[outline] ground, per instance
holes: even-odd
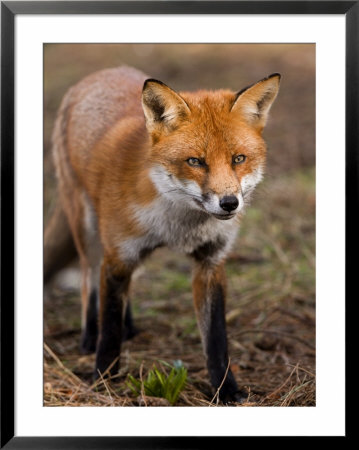
[[[55,180],[50,151],[50,135],[56,110],[67,87],[94,70],[124,63],[135,66],[160,79],[176,89],[217,88],[221,87],[240,88],[273,72],[281,72],[283,77],[282,87],[265,134],[269,148],[267,173],[246,213],[234,248],[227,262],[228,294],[226,313],[231,368],[238,382],[249,393],[245,406],[315,406],[315,234],[314,47],[309,45],[259,46],[223,46],[137,46],[51,45],[45,47],[44,94],[45,124],[44,128],[45,222],[50,215],[56,200]],[[210,386],[192,304],[191,287],[191,261],[184,256],[159,248],[137,272],[132,283],[131,298],[138,335],[123,344],[120,374],[111,383],[101,380],[95,385],[90,381],[95,357],[80,354],[80,303],[77,277],[67,287],[61,280],[46,289],[44,305],[44,405],[49,406],[76,406],[165,405],[166,401],[133,394],[126,383],[128,374],[144,379],[154,364],[167,370],[161,360],[171,364],[180,359],[188,370],[188,380],[177,404],[181,406],[210,406],[221,405]],[[158,63],[153,71],[148,70],[154,60]],[[75,265],[71,273],[77,275]]]

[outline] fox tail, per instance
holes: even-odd
[[[44,251],[43,255],[44,259],[44,270],[43,274],[44,278],[44,284],[48,283],[56,273],[73,261],[77,255],[76,249],[68,221],[60,201],[57,199],[57,204],[53,213],[45,229],[44,236]]]

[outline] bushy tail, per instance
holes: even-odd
[[[44,235],[44,283],[48,283],[56,273],[67,265],[77,256],[77,253],[71,232],[66,215],[59,200],[58,199],[56,207],[46,227]]]

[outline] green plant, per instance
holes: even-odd
[[[181,361],[175,361],[173,366],[163,361],[160,362],[171,369],[168,375],[163,371],[161,371],[154,365],[152,370],[149,371],[146,380],[142,381],[133,377],[132,375],[128,375],[129,380],[127,383],[128,386],[135,395],[140,395],[143,393],[148,396],[158,397],[167,399],[172,406],[177,402],[180,393],[185,385],[187,377],[187,370],[183,365]]]

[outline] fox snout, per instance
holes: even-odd
[[[207,193],[202,196],[203,200],[202,206],[203,206],[207,213],[213,215],[217,218],[224,220],[230,219],[237,213],[241,210],[244,205],[244,202],[241,193],[237,194],[226,194],[221,196],[217,194],[213,193]]]
[[[237,197],[233,195],[227,195],[220,199],[219,205],[224,211],[231,212],[237,209],[238,205],[239,205],[239,201]]]

